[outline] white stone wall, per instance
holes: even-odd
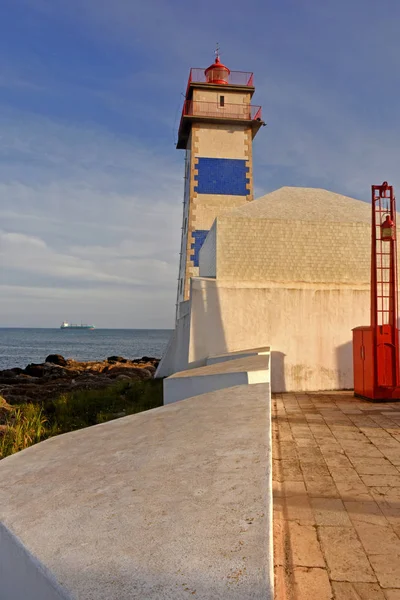
[[[156,377],[166,377],[177,371],[188,367],[190,330],[190,300],[182,303],[178,306],[177,317],[174,331],[171,335],[169,343],[156,372]],[[184,310],[180,310],[183,306]]]
[[[192,281],[189,356],[189,364],[197,364],[210,355],[236,351],[254,347],[271,346],[271,383],[273,392],[292,391],[308,391],[353,388],[352,348],[352,328],[369,323],[369,285],[323,284],[279,284],[275,283],[227,282],[222,283],[217,280],[199,278]]]
[[[200,277],[216,277],[216,254],[217,232],[217,224],[215,220],[214,223],[210,230],[205,242],[200,250],[199,267]]]

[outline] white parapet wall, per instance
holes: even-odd
[[[271,458],[271,409],[269,384],[262,383],[229,388],[52,438],[0,461],[0,547],[0,600],[57,600],[68,598],[47,585],[52,577],[75,599],[118,600],[158,600],[162,598],[214,600],[273,600],[273,552]]]
[[[260,355],[270,355],[270,349],[271,348],[267,347],[253,349],[243,350],[235,352],[221,354],[219,355],[209,356],[206,360],[206,364],[209,365],[230,360],[235,360]]]
[[[202,395],[217,390],[240,385],[263,383],[270,385],[269,353],[262,354],[248,353],[241,357],[240,353],[235,356],[224,355],[220,361],[215,361],[208,365],[176,373],[164,380],[164,405],[180,401],[193,396],[199,396],[199,402]]]

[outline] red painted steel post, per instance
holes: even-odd
[[[374,359],[374,393],[375,399],[390,397],[399,384],[399,346],[397,316],[398,310],[397,262],[396,208],[393,187],[384,182],[381,186],[372,186],[372,243],[371,266],[371,324],[373,331]]]

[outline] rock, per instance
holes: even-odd
[[[46,357],[45,361],[46,363],[50,363],[64,367],[68,364],[66,360],[62,355],[56,354],[51,354]]]
[[[31,363],[24,370],[17,368],[0,371],[0,395],[12,406],[23,403],[32,402],[47,402],[63,394],[73,391],[93,389],[103,389],[113,384],[117,381],[138,381],[147,380],[153,377],[158,359],[145,358],[132,361],[116,355],[102,361],[89,361],[81,362],[70,359],[65,359],[60,355],[55,354],[47,356],[45,363],[39,364]]]
[[[12,369],[8,369],[6,370],[0,371],[0,378],[4,378],[11,379],[15,378],[18,375]]]
[[[15,373],[15,375],[19,375],[23,373],[24,370],[22,368],[16,367],[9,370]]]
[[[107,371],[107,375],[111,378],[115,378],[119,375],[127,375],[130,379],[139,380],[146,380],[152,378],[152,374],[146,369],[141,368],[137,367],[129,367],[117,366],[115,367],[110,367]]]
[[[154,375],[156,371],[156,367],[152,365],[146,365],[146,366],[145,370],[149,371],[151,374],[151,375],[155,376]]]
[[[118,362],[123,363],[127,363],[128,361],[128,360],[120,356],[111,356],[107,358],[107,362],[112,363],[116,363]]]
[[[36,377],[42,377],[44,376],[46,372],[46,368],[44,364],[39,364],[31,363],[25,368],[24,373],[31,376]]]

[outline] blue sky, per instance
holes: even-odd
[[[322,187],[368,201],[370,185],[387,179],[399,188],[400,120],[399,102],[400,82],[400,4],[394,0],[339,0],[333,1],[303,0],[169,2],[158,0],[2,0],[0,27],[0,326],[58,326],[63,319],[93,321],[99,327],[173,327],[183,191],[183,152],[175,150],[176,132],[189,68],[210,65],[217,40],[221,46],[222,60],[233,70],[255,71],[255,104],[261,104],[268,127],[261,129],[254,143],[255,196],[259,196],[285,185]]]

